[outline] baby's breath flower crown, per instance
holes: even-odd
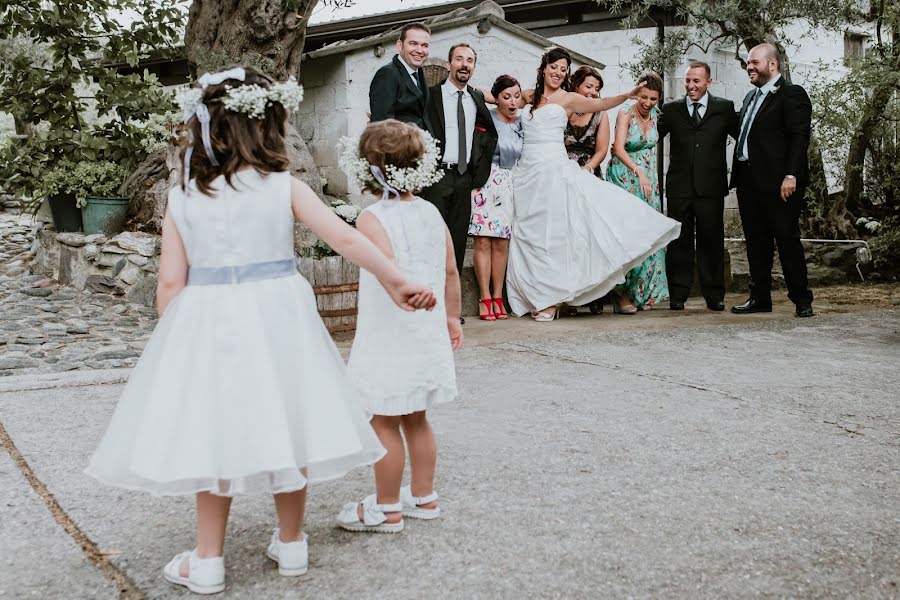
[[[419,130],[425,149],[424,153],[413,167],[399,168],[393,165],[386,165],[385,180],[389,186],[400,192],[416,192],[437,183],[444,176],[438,167],[440,152],[437,141],[427,132]],[[361,188],[367,187],[385,189],[372,173],[372,166],[366,159],[359,156],[359,138],[343,137],[337,142],[340,153],[338,164],[345,174]]]
[[[294,77],[290,77],[286,82],[273,84],[268,90],[256,84],[233,86],[227,86],[227,90],[221,98],[207,101],[221,101],[227,110],[244,114],[251,118],[258,119],[264,116],[266,107],[276,102],[280,103],[287,109],[293,111],[298,108],[303,98],[303,88],[299,85]],[[175,94],[175,101],[183,113],[191,111],[202,99],[204,88],[179,88]]]

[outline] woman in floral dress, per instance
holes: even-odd
[[[481,320],[493,321],[507,319],[502,292],[507,268],[508,246],[510,238],[513,196],[512,170],[522,153],[523,141],[522,126],[518,112],[521,101],[521,86],[516,79],[508,75],[500,75],[494,83],[490,92],[498,106],[491,113],[498,135],[498,143],[493,156],[490,176],[483,187],[473,190],[471,196],[472,205],[468,235],[474,237],[474,267],[480,295],[479,315]]]
[[[647,72],[638,80],[646,84],[635,103],[619,112],[616,123],[612,157],[607,170],[608,180],[642,199],[655,209],[661,212],[662,208],[657,171],[656,145],[659,140],[657,125],[659,111],[657,105],[662,94],[663,82],[657,73]],[[661,248],[629,272],[623,289],[619,289],[618,300],[613,305],[615,312],[621,314],[634,314],[638,310],[669,300],[669,293],[665,265],[665,249]]]

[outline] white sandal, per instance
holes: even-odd
[[[366,497],[361,503],[354,502],[346,504],[337,517],[337,525],[343,529],[355,532],[398,533],[404,529],[404,523],[402,519],[396,523],[387,523],[385,512],[403,512],[403,502],[394,504],[377,504],[375,494]],[[363,508],[363,521],[359,520],[358,509],[361,504]]]
[[[302,575],[308,573],[308,545],[305,533],[303,540],[292,542],[281,542],[279,534],[279,529],[275,529],[270,543],[266,552],[267,557],[274,561],[278,564],[278,571],[280,575],[290,577]]]
[[[225,576],[223,557],[214,557],[203,559],[198,557],[195,550],[178,553],[164,568],[163,573],[166,580],[174,584],[185,586],[191,591],[198,594],[212,594],[222,592],[225,588],[224,580]],[[187,556],[189,574],[186,578],[180,575],[180,565]]]
[[[426,496],[418,497],[412,495],[410,486],[405,486],[401,488],[401,502],[403,506],[403,515],[407,517],[426,520],[431,520],[440,517],[441,513],[440,507],[432,508],[422,508],[421,505],[432,503],[438,500],[438,494],[434,491]]]

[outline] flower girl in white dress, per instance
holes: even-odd
[[[377,247],[331,212],[306,185],[290,176],[284,138],[287,110],[296,108],[303,93],[294,81],[278,85],[250,68],[237,68],[199,78],[200,86],[180,95],[192,141],[183,148],[183,185],[170,191],[163,231],[157,305],[161,318],[119,401],[106,432],[86,471],[106,484],[163,495],[197,494],[197,548],[174,557],[164,569],[165,579],[203,594],[224,590],[223,545],[232,496],[249,493],[273,494],[279,522],[267,551],[282,575],[301,575],[307,571],[307,543],[302,530],[308,482],[339,477],[354,467],[376,462],[385,452],[372,430],[348,380],[344,364],[318,314],[311,285],[296,271],[293,237],[295,219],[301,220],[336,250],[372,273],[401,312],[433,307],[436,301],[430,289],[413,285]]]
[[[448,230],[436,206],[412,194],[440,179],[437,166],[440,154],[435,141],[417,128],[393,119],[370,124],[359,140],[342,140],[344,148],[341,164],[365,191],[382,193],[382,198],[360,214],[356,226],[411,279],[425,284],[445,302],[432,311],[404,312],[393,306],[382,289],[370,275],[361,273],[357,330],[348,365],[349,376],[372,419],[372,425],[388,454],[375,465],[376,492],[360,502],[348,503],[337,517],[337,526],[352,531],[395,533],[404,529],[403,516],[431,520],[441,515],[433,488],[437,445],[425,411],[434,405],[452,400],[458,395],[452,350],[462,347],[463,336],[460,324],[460,286],[453,246]],[[404,436],[410,453],[411,485],[401,489],[405,461]]]

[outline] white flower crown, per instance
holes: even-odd
[[[281,103],[287,110],[297,110],[303,98],[303,88],[291,76],[286,82],[274,84],[268,89],[256,84],[227,87],[225,94],[220,100],[227,110],[245,114],[251,118],[260,118],[264,116],[266,107],[276,102]],[[207,85],[218,84],[229,78],[244,80],[244,69],[232,69],[234,70],[213,74],[206,74],[197,81],[202,87],[179,88],[175,93],[175,102],[184,114],[189,114],[202,100]]]
[[[366,159],[359,156],[359,138],[344,137],[339,140],[338,145],[340,155],[338,163],[343,172],[360,188],[373,187],[381,188],[384,192],[383,199],[392,193],[405,192],[415,192],[437,183],[443,176],[438,167],[438,162],[441,156],[437,141],[425,131],[419,130],[425,149],[424,154],[419,159],[414,167],[399,168],[393,165],[386,165],[386,173],[382,174],[379,168],[370,164]]]

